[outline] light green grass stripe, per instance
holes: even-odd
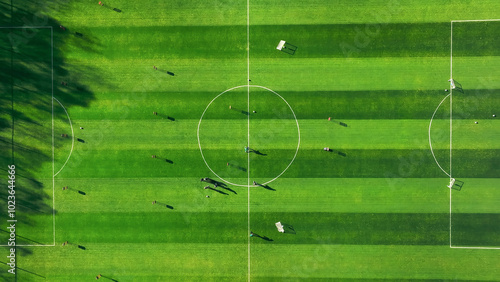
[[[106,27],[110,26],[126,28],[131,27],[162,26],[209,26],[216,25],[220,26],[233,25],[246,25],[246,2],[242,1],[229,1],[225,0],[213,1],[183,1],[179,0],[171,1],[154,0],[145,2],[125,1],[104,2],[106,7],[101,7],[95,2],[70,2],[70,9],[80,12],[67,14],[65,9],[54,9],[50,15],[64,22],[69,26],[73,25],[99,27],[103,26]],[[117,13],[111,9],[115,7],[121,9],[122,13]]]
[[[500,11],[496,1],[492,0],[477,2],[472,2],[464,0],[450,2],[445,0],[434,1],[426,0],[416,2],[400,1],[369,0],[355,1],[344,0],[338,1],[327,1],[317,0],[295,1],[286,4],[269,0],[251,0],[251,24],[289,25],[302,24],[347,23],[377,24],[381,23],[436,22],[447,22],[458,19],[480,19],[497,18]]]
[[[187,243],[177,244],[110,244],[90,243],[84,246],[88,249],[84,251],[73,245],[63,247],[58,243],[56,247],[46,248],[39,248],[28,257],[19,257],[19,266],[23,268],[46,277],[47,281],[86,281],[95,280],[95,276],[99,274],[121,281],[165,281],[172,277],[183,275],[182,280],[196,279],[202,276],[215,280],[218,276],[226,276],[240,281],[246,277],[246,244],[191,244]],[[36,276],[19,271],[26,281],[38,281]]]
[[[293,277],[316,278],[334,277],[351,278],[381,278],[402,279],[406,278],[421,279],[447,279],[496,280],[500,273],[497,266],[497,252],[493,250],[461,250],[451,249],[447,246],[384,246],[314,245],[288,246],[265,244],[252,246],[253,277]],[[267,263],[277,257],[287,258],[279,260],[279,263]]]
[[[286,57],[282,59],[251,59],[251,74],[252,84],[263,85],[279,92],[284,90],[303,91],[327,91],[335,89],[337,91],[362,90],[428,90],[449,88],[449,57],[418,57],[350,58],[309,58],[303,59]],[[79,60],[80,64],[106,73],[101,84],[92,86],[93,91],[114,91],[131,92],[146,93],[150,91],[214,91],[214,96],[229,88],[245,84],[246,64],[243,60],[165,60],[164,68],[175,73],[175,77],[153,70],[152,65],[162,65],[161,61],[155,64],[152,60],[125,60],[104,61],[97,64],[95,60]],[[470,78],[460,79],[464,89],[491,89],[498,85],[497,83],[480,83],[482,77],[496,77],[500,75],[500,70],[497,66],[500,62],[500,57],[468,57],[459,62],[460,69],[474,70]],[[137,65],[137,68],[130,68],[129,65]]]
[[[447,185],[448,179],[374,178],[300,178],[294,179],[280,178],[268,185],[277,191],[256,187],[251,189],[251,211],[256,212],[345,212],[388,213],[442,213],[447,211],[449,201]],[[169,178],[75,179],[71,178],[56,180],[56,195],[58,212],[71,212],[100,213],[107,212],[149,212],[155,216],[160,216],[169,210],[150,204],[153,200],[172,205],[175,212],[201,212],[205,211],[222,212],[245,212],[247,207],[247,189],[242,187],[231,187],[237,194],[223,189],[219,190],[229,192],[227,196],[203,189],[204,184],[197,178]],[[465,187],[483,187],[475,193],[475,188],[463,194],[474,195],[474,202],[483,201],[484,206],[475,206],[462,212],[492,212],[496,200],[493,196],[495,192],[492,186],[499,181],[495,179],[479,179],[470,184],[468,179]],[[63,191],[59,188],[68,183],[70,188],[83,190],[88,195],[82,196],[73,191]],[[212,198],[208,200],[204,197],[209,193]]]
[[[428,128],[430,120],[341,120],[349,126],[345,127],[326,119],[322,120],[299,120],[301,141],[299,150],[321,149],[325,147],[351,149],[430,149],[428,139]],[[82,125],[86,129],[75,131],[76,136],[86,140],[87,144],[77,144],[77,149],[104,151],[115,150],[177,150],[198,150],[197,134],[198,120],[190,120],[177,120],[173,122],[165,120],[108,120],[96,121],[72,120],[77,126]],[[246,139],[247,121],[241,120],[203,120],[200,132],[200,139],[203,149],[220,150],[240,148]],[[455,120],[453,132],[453,149],[471,149],[470,144],[474,143],[474,149],[500,149],[497,141],[500,135],[497,129],[497,119],[480,120],[476,126],[472,120]],[[267,149],[293,149],[297,147],[298,136],[295,121],[267,119],[256,122],[251,142],[255,144],[259,142]],[[449,120],[434,120],[431,132],[434,150],[449,149]],[[71,146],[71,140],[58,138],[56,143]],[[285,130],[276,131],[276,126],[286,126]],[[269,138],[268,143],[260,139]]]
[[[367,23],[390,23],[447,22],[458,19],[480,19],[497,18],[500,11],[497,6],[497,2],[490,0],[472,3],[465,0],[450,2],[444,0],[436,1],[427,0],[415,2],[395,1],[358,1],[354,2],[346,0],[326,2],[319,0],[296,1],[286,4],[268,0],[250,0],[251,24],[293,25],[298,24]],[[56,10],[52,15],[64,22],[75,25],[128,27],[133,26],[161,26],[232,25],[237,24],[244,25],[246,21],[246,1],[219,1],[172,1],[166,2],[162,1],[136,2],[116,1],[108,6],[121,8],[123,13],[117,13],[109,9],[102,8],[92,2],[73,3],[71,8],[82,12],[77,14],[65,14],[65,10]]]

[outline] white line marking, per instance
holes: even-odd
[[[454,22],[480,22],[495,21],[500,21],[500,19],[484,19],[482,20],[454,20],[450,21],[453,23]]]
[[[201,143],[199,134],[201,123],[206,112],[212,103],[220,96],[224,94],[229,91],[240,88],[247,87],[255,87],[265,89],[273,93],[279,97],[286,102],[292,112],[296,122],[298,135],[298,142],[296,151],[293,158],[286,168],[275,178],[267,182],[263,183],[264,185],[269,183],[275,180],[279,177],[289,168],[296,158],[300,147],[300,130],[298,121],[294,112],[292,108],[284,98],[274,91],[266,87],[261,86],[257,85],[250,85],[242,85],[230,88],[221,93],[214,98],[212,100],[207,106],[201,116],[198,124],[197,133],[198,144],[202,158],[207,167],[212,173],[220,179],[228,184],[241,187],[248,187],[248,185],[236,184],[229,181],[221,177],[211,169],[206,160],[204,156],[203,151],[201,147]],[[251,187],[255,187],[252,184]]]
[[[67,115],[71,130],[72,138],[72,144],[71,149],[66,161],[58,172],[54,174],[54,177],[58,175],[63,169],[69,160],[71,156],[74,149],[74,131],[71,120],[67,111],[63,105],[59,100],[54,97],[52,98],[57,101],[61,106],[64,110],[66,114]]]
[[[452,189],[450,188],[449,200],[450,206],[450,212],[449,219],[450,217],[449,228],[449,233],[450,248],[459,249],[486,249],[495,250],[500,249],[500,247],[478,247],[456,246],[452,246]],[[488,19],[484,20],[451,20],[450,47],[450,79],[454,78],[453,77],[453,55],[452,57],[453,51],[453,22],[479,22],[496,21],[500,21],[500,19]],[[450,86],[450,95],[449,93],[450,99],[450,172],[449,176],[451,181],[452,175],[451,177],[452,171],[452,93],[453,91]]]
[[[433,151],[431,139],[431,128],[433,119],[441,104],[452,94],[450,93],[440,102],[433,114],[430,121],[428,132],[429,140],[429,144],[432,155],[435,161],[438,166],[444,173],[450,177],[451,177],[449,173],[448,173],[442,168],[437,160]]]
[[[249,235],[251,231],[250,226],[250,153],[247,153],[247,191],[248,195],[247,204],[247,210],[248,218],[247,225],[248,247],[248,281],[252,280],[251,279],[251,248],[250,241],[251,237]],[[250,113],[250,50],[249,46],[250,34],[250,25],[249,0],[247,0],[247,112]],[[247,124],[248,132],[247,147],[250,148],[250,114],[248,114]]]
[[[452,174],[452,94],[453,90],[451,86],[450,89],[450,142],[450,176],[450,182],[451,184]],[[453,22],[451,22],[450,25],[450,79],[453,79],[453,63],[452,65],[453,60],[452,56],[453,52]],[[450,248],[452,245],[452,196],[453,188],[452,190],[450,186],[449,196],[450,198],[449,203],[450,201],[449,228],[449,240]]]
[[[500,247],[475,247],[459,246],[450,246],[450,248],[457,249],[484,249],[495,250],[500,249]]]
[[[53,211],[52,216],[53,214],[53,245],[55,246],[56,237],[55,218],[55,178],[54,174],[55,168],[54,160],[55,162],[54,133],[54,61],[53,46],[54,48],[53,39],[53,29],[54,28],[50,27],[51,33],[51,79],[52,97],[51,101],[52,107],[52,159],[53,191],[53,205],[52,207]]]

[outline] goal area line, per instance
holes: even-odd
[[[52,168],[52,209],[52,229],[53,240],[52,244],[16,244],[16,247],[54,247],[56,243],[55,208],[55,178],[54,174],[55,170],[55,148],[54,143],[55,139],[54,134],[54,55],[53,26],[0,26],[0,30],[4,30],[13,29],[17,30],[22,29],[50,29],[50,43],[51,71],[50,75],[51,79],[51,99],[50,103],[51,111],[51,130]],[[1,244],[0,247],[13,247],[6,244],[5,245]]]
[[[449,197],[449,247],[453,249],[472,249],[495,250],[500,250],[500,246],[491,246],[487,247],[473,246],[454,246],[452,243],[452,235],[453,231],[452,224],[452,199],[453,189],[450,188]],[[450,25],[450,79],[453,79],[453,23],[481,22],[500,22],[500,19],[478,19],[476,20],[451,20]],[[453,178],[452,171],[452,133],[453,129],[452,124],[453,117],[452,113],[453,103],[453,90],[450,86],[450,148],[450,182]]]

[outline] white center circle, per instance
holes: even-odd
[[[200,128],[203,120],[206,115],[207,111],[217,99],[228,92],[242,88],[248,88],[248,98],[247,105],[248,111],[237,110],[229,104],[224,106],[225,109],[232,110],[235,112],[248,115],[248,122],[247,126],[248,132],[248,146],[252,150],[246,153],[254,152],[257,154],[266,156],[266,155],[252,148],[251,137],[252,133],[250,130],[250,116],[256,114],[256,110],[251,114],[250,107],[250,88],[260,88],[272,93],[276,96],[283,102],[286,104],[286,108],[291,112],[290,121],[294,120],[294,128],[296,125],[297,135],[297,145],[294,149],[294,153],[292,158],[283,170],[273,177],[266,177],[266,180],[262,181],[264,183],[258,183],[258,185],[267,185],[281,176],[291,165],[295,159],[298,153],[300,145],[300,130],[298,121],[293,110],[287,101],[280,95],[276,92],[264,86],[252,85],[241,85],[226,90],[212,99],[203,112],[198,123],[197,134],[198,144],[203,161],[210,171],[217,177],[224,182],[231,185],[244,187],[255,186],[250,184],[250,156],[248,156],[248,168],[237,166],[235,166],[243,171],[247,172],[248,181],[247,185],[235,183],[227,179],[216,172],[217,169],[212,168],[207,161],[206,154],[204,154],[200,137]],[[245,140],[235,140],[240,143],[244,142],[246,148],[247,145],[247,137]],[[271,128],[270,131],[274,132],[274,128]],[[227,166],[233,165],[228,162]],[[243,152],[243,146],[240,151]],[[230,137],[222,137],[224,138],[231,138]],[[223,160],[218,161],[222,162]]]

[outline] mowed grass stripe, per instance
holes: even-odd
[[[361,177],[408,177],[415,178],[444,177],[443,172],[437,167],[429,150],[397,150],[393,149],[381,150],[363,150],[336,148],[334,152],[325,152],[322,147],[314,150],[300,150],[294,162],[283,176],[288,178]],[[210,173],[202,159],[199,150],[135,150],[131,149],[116,151],[80,152],[74,154],[80,158],[68,163],[64,170],[60,173],[62,177],[88,177],[92,178],[127,177],[201,177]],[[454,174],[464,177],[487,178],[498,176],[499,149],[491,150],[455,150],[452,157],[461,164],[454,166]],[[277,176],[275,172],[281,172],[280,167],[286,167],[295,153],[295,150],[272,150],[272,158],[265,156],[256,156],[259,166],[252,166],[251,176],[257,178],[273,178]],[[235,161],[244,165],[243,159],[247,155],[231,155],[235,151],[219,150],[204,150],[205,157],[215,171],[227,171],[227,161]],[[449,150],[434,150],[435,155],[449,155]],[[236,172],[229,177],[243,177]],[[152,154],[156,154],[160,158],[154,159],[150,158]],[[225,158],[229,155],[231,159]]]
[[[227,281],[242,280],[246,278],[246,244],[192,244],[188,243],[174,244],[146,243],[136,244],[114,243],[85,243],[86,251],[80,249],[75,245],[82,242],[73,241],[74,245],[38,248],[28,258],[19,258],[19,267],[40,275],[51,281],[85,281],[94,280],[99,273],[106,277],[118,280],[148,281],[197,280],[201,279],[211,281]],[[40,278],[18,268],[18,276],[25,281],[32,281]],[[58,258],[51,260],[42,258]],[[96,263],[101,264],[97,269]],[[2,251],[2,255],[7,253]]]
[[[470,2],[463,0],[451,2],[441,0],[439,1],[425,0],[417,2],[395,2],[380,0],[373,1],[365,0],[353,2],[346,0],[327,2],[319,0],[311,0],[289,3],[284,10],[283,4],[270,0],[254,0],[249,3],[252,14],[251,25],[265,24],[270,25],[289,25],[291,29],[296,24],[349,24],[353,23],[374,26],[381,25],[382,27],[387,23],[424,23],[447,22],[458,19],[481,19],[498,18],[499,8],[494,0],[490,0],[478,2]]]
[[[251,210],[257,212],[288,212],[301,211],[305,212],[374,213],[418,213],[424,210],[428,213],[443,213],[449,209],[449,197],[448,180],[439,178],[285,178],[280,178],[267,185],[276,191],[256,187],[251,189]],[[150,212],[154,217],[171,211],[160,205],[154,206],[150,203],[154,200],[173,206],[175,212],[247,212],[247,188],[230,186],[236,193],[223,189],[229,195],[224,195],[214,191],[202,189],[206,185],[197,178],[182,178],[164,177],[162,178],[117,178],[99,179],[94,178],[82,179],[56,179],[56,197],[58,201],[57,208],[59,212],[88,213],[119,212]],[[456,212],[471,213],[475,212],[490,213],[495,212],[495,201],[499,192],[494,188],[499,179],[464,179],[468,188],[480,185],[481,189],[466,189],[453,195],[453,202],[461,207]],[[70,182],[69,188],[73,191],[63,191],[59,188]],[[236,182],[246,181],[246,177],[241,179],[230,179]],[[85,196],[78,194],[77,190],[85,191]],[[116,205],[109,205],[109,198],[113,201]],[[210,199],[204,198],[208,194]],[[475,204],[464,205],[471,202]]]
[[[167,119],[154,119],[152,120],[104,120],[100,122],[94,121],[74,120],[75,125],[85,125],[83,130],[75,130],[75,137],[84,139],[86,143],[76,144],[76,150],[82,151],[135,150],[147,150],[153,153],[168,150],[199,150],[198,137],[203,150],[234,150],[241,154],[247,131],[247,122],[243,120],[202,120],[198,136],[197,132],[199,120],[177,120],[173,122]],[[299,120],[300,132],[300,150],[313,150],[328,147],[340,150],[409,149],[430,150],[428,131],[430,120],[339,120],[334,117],[332,122],[326,119],[316,120]],[[299,134],[295,120],[262,119],[251,119],[254,149],[263,150],[292,150],[297,148]],[[455,121],[453,132],[455,136],[453,148],[459,150],[469,149],[467,142],[475,142],[475,149],[490,150],[499,148],[495,141],[498,134],[495,130],[497,123],[494,119],[484,119],[477,126],[472,120]],[[432,122],[431,135],[434,150],[449,149],[449,119],[447,120],[436,120]],[[67,126],[57,128],[56,137],[56,144],[61,146],[65,154],[60,154],[60,161],[65,161],[68,153],[65,148],[71,145],[70,139],[60,137],[60,133],[68,133],[71,129]],[[258,147],[257,140],[261,143]],[[262,141],[267,138],[267,142]]]
[[[281,58],[286,54],[274,50],[281,37],[299,48],[293,58],[400,57],[449,57],[450,22],[432,23],[406,24],[402,23],[371,26],[364,24],[330,25],[252,25],[251,31],[252,58]],[[86,59],[104,56],[108,59],[133,58],[141,59],[162,58],[168,55],[168,59],[187,58],[244,58],[246,43],[246,25],[232,25],[230,26],[186,26],[164,27],[152,26],[130,27],[124,29],[120,27],[82,28],[81,32],[86,33],[91,38],[95,33],[100,35],[94,47],[98,52],[89,53]],[[497,29],[500,24],[496,22],[490,23],[477,23],[466,27],[458,28],[457,49],[453,56],[499,56],[498,39],[491,38],[492,30]],[[485,40],[469,40],[460,44],[466,34],[477,34],[478,38],[485,38]],[[144,42],[151,42],[145,49]]]
[[[273,244],[332,244],[433,245],[448,244],[449,214],[445,213],[413,213],[409,214],[397,213],[313,213],[309,212],[271,213],[251,212],[251,223],[252,231],[272,239],[276,232],[275,222],[280,221],[293,225],[297,236],[290,236],[275,240]],[[176,243],[246,243],[248,235],[243,232],[246,223],[247,213],[225,212],[210,212],[196,213],[178,212],[174,210],[161,216],[153,216],[148,212],[127,213],[123,212],[109,212],[97,214],[66,213],[58,216],[57,220],[59,235],[70,241],[85,243]],[[255,239],[254,244],[267,243],[265,240],[259,241]],[[487,214],[482,214],[477,216],[486,218]]]
[[[495,281],[500,273],[497,268],[497,259],[498,253],[494,250],[463,250],[451,249],[447,246],[380,246],[352,245],[290,245],[286,247],[282,245],[275,245],[271,244],[254,245],[252,249],[253,259],[253,278],[257,281],[272,281],[285,278],[293,279],[297,278],[316,280],[328,279],[338,281],[359,281],[363,279],[374,281],[389,279],[397,281],[424,281],[428,279],[432,281],[440,280]],[[287,259],[274,260],[275,257],[282,257]],[[281,237],[288,234],[277,234]]]
[[[298,119],[325,119],[330,116],[337,120],[348,119],[419,119],[430,120],[434,111],[441,101],[447,94],[442,88],[431,90],[391,90],[369,91],[303,91],[299,92],[286,90],[278,92],[282,97],[286,99],[294,111]],[[201,92],[192,92],[162,91],[158,90],[147,94],[140,92],[98,92],[99,99],[94,101],[91,108],[71,108],[71,119],[98,120],[132,119],[143,120],[165,120],[167,115],[177,120],[188,119],[199,119],[208,105],[217,95],[226,90]],[[491,117],[488,113],[494,112],[494,106],[500,99],[496,94],[499,89],[468,89],[466,94],[454,92],[454,120],[474,117],[479,118]],[[228,106],[243,108],[246,98],[242,100],[236,95],[223,101],[228,92],[214,101],[214,108],[218,103],[226,106],[214,116],[206,115],[204,119],[222,118],[226,120],[247,119],[247,115],[239,114],[235,111],[229,111]],[[256,118],[263,119],[276,118],[276,113],[272,110],[283,103],[265,103],[267,99],[260,99],[252,95],[252,105],[258,104],[258,114]],[[449,103],[443,103],[434,119],[449,119]],[[152,116],[153,111],[159,112],[160,117]],[[154,81],[160,85],[164,80]],[[118,110],[117,106],[124,107]],[[470,97],[469,92],[474,93]]]

